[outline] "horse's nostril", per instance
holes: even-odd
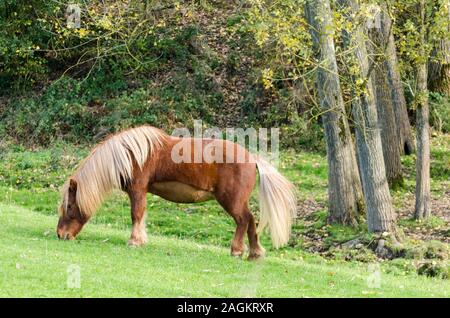
[[[68,240],[69,238],[69,233],[66,233],[64,237],[64,240]]]

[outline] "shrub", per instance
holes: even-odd
[[[38,19],[39,14],[45,15],[52,11],[55,5],[53,1],[35,0],[26,2],[18,0],[5,0],[0,2],[0,91],[5,91],[11,88],[17,88],[20,86],[34,84],[43,79],[47,71],[47,62],[43,53],[42,49],[45,49],[49,40],[49,33],[42,31],[43,22]]]
[[[417,271],[419,275],[423,275],[431,277],[436,277],[444,279],[449,279],[450,277],[450,267],[446,262],[428,261],[424,261],[424,262],[419,263]]]
[[[161,10],[148,6],[147,2],[133,0],[105,2],[96,0],[78,2],[81,9],[81,26],[77,28],[69,27],[66,18],[66,5],[62,2],[38,0],[28,1],[26,4],[19,0],[4,0],[0,4],[0,88],[5,92],[12,88],[28,88],[39,82],[43,82],[48,78],[46,74],[59,74],[63,72],[78,77],[90,77],[97,69],[119,71],[123,74],[147,75],[156,70],[164,68],[169,60],[187,61],[193,51],[192,40],[197,34],[197,27],[189,23],[185,24],[180,18],[183,14],[178,7],[172,10]]]

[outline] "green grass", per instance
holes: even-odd
[[[148,246],[135,249],[125,246],[130,232],[99,224],[89,224],[75,242],[58,241],[53,233],[57,218],[13,205],[0,204],[0,221],[2,228],[0,235],[0,296],[37,297],[98,297],[102,296],[169,297],[241,297],[245,296],[260,297],[318,297],[322,296],[381,297],[450,297],[450,286],[445,280],[433,279],[410,274],[386,273],[382,266],[381,288],[369,288],[367,282],[370,273],[367,264],[331,261],[310,255],[296,258],[270,255],[261,262],[250,262],[230,257],[227,248],[198,243],[194,240],[172,238],[158,235],[150,235]],[[81,288],[70,289],[67,284],[68,267],[73,265],[80,267]]]
[[[442,134],[431,139],[431,153],[430,173],[431,179],[430,181],[432,197],[440,197],[447,194],[444,192],[450,188],[450,134]],[[402,163],[406,175],[405,186],[397,191],[394,192],[394,197],[399,197],[408,192],[414,193],[415,187],[415,174],[416,176],[415,165],[416,155],[414,154],[410,156],[402,156]]]
[[[442,227],[446,225],[445,221],[438,217],[431,215],[428,219],[422,220],[408,219],[404,219],[399,221],[399,224],[406,227],[414,227],[419,228],[419,227],[428,229],[432,229]]]
[[[47,149],[26,150],[21,148],[13,148],[0,155],[0,202],[6,202],[28,208],[49,215],[55,215],[59,198],[59,189],[62,184],[73,171],[78,163],[88,153],[86,148],[63,144],[59,144]],[[147,228],[150,233],[180,238],[191,238],[203,243],[225,246],[229,245],[235,229],[233,221],[215,201],[208,202],[191,205],[171,203],[158,197],[148,194],[148,221]],[[321,155],[303,152],[297,154],[290,152],[283,155],[281,167],[285,175],[289,177],[300,191],[300,199],[313,199],[324,202],[326,198],[326,180],[327,176],[326,161]],[[105,202],[91,222],[97,224],[102,224],[120,229],[129,228],[131,221],[129,214],[129,204],[127,196],[121,192],[116,191]],[[255,190],[250,202],[252,211],[258,212],[257,194]],[[270,241],[267,236],[263,236],[262,241],[265,246],[270,246]]]
[[[336,225],[326,225],[327,175],[326,158],[321,154],[302,152],[286,152],[282,154],[280,170],[299,188],[300,201],[313,200],[324,206],[307,219],[299,218],[293,228],[293,239],[287,248],[272,250],[267,234],[262,236],[262,243],[268,251],[268,256],[263,262],[253,263],[229,257],[229,246],[235,227],[231,219],[215,201],[187,205],[171,203],[149,194],[147,226],[151,241],[147,247],[136,249],[127,248],[126,243],[130,233],[131,224],[128,199],[122,192],[114,192],[74,242],[60,242],[55,238],[56,214],[60,187],[88,151],[87,147],[57,144],[47,149],[29,150],[14,146],[4,147],[0,154],[0,296],[193,296],[262,296],[311,297],[328,296],[375,297],[450,296],[448,280],[418,276],[414,269],[414,260],[381,262],[382,276],[382,288],[370,289],[365,281],[369,275],[367,262],[377,262],[369,250],[352,251],[351,261],[343,261],[349,255],[345,254],[332,260],[307,252],[301,235],[311,230],[323,238],[325,245],[332,246],[367,234],[364,222],[356,228]],[[447,163],[450,153],[450,139],[447,134],[433,139],[432,158],[432,193],[435,198],[443,195],[448,188],[450,176]],[[404,157],[403,162],[407,173],[405,187],[393,192],[394,202],[398,203],[414,191],[414,162],[412,157]],[[73,290],[66,287],[67,267],[72,263],[81,267],[82,288]],[[432,228],[446,226],[440,218],[434,217],[421,225]],[[401,227],[417,227],[417,222],[404,219],[398,221]],[[250,202],[253,213],[258,211],[255,192]]]

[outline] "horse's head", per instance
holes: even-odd
[[[64,190],[68,192],[63,194],[63,201],[60,208],[60,215],[57,227],[57,234],[59,239],[65,239],[71,240],[75,239],[76,235],[80,232],[82,228],[87,221],[86,217],[81,211],[77,203],[76,197],[77,191],[77,183],[74,179],[70,179],[69,186]]]

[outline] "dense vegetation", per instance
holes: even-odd
[[[0,105],[0,134],[22,143],[44,144],[51,140],[60,139],[76,142],[85,142],[125,127],[146,123],[169,129],[179,126],[192,126],[192,120],[201,118],[206,125],[231,126],[282,126],[285,134],[284,140],[287,146],[303,146],[318,149],[322,147],[321,131],[307,106],[294,101],[289,87],[280,87],[279,93],[264,90],[261,78],[261,49],[254,50],[252,33],[244,26],[245,10],[227,2],[191,2],[167,7],[156,2],[147,12],[143,8],[143,2],[132,1],[124,12],[120,11],[117,2],[107,6],[108,15],[102,16],[100,5],[90,4],[87,18],[83,16],[83,29],[65,29],[64,7],[55,2],[39,1],[25,5],[20,1],[3,1],[0,40],[4,53],[0,59],[1,89],[5,96]]]
[[[192,119],[202,118],[207,125],[282,126],[284,134],[282,140],[286,146],[323,149],[320,119],[313,92],[313,75],[314,63],[311,59],[310,39],[306,27],[297,18],[302,7],[293,10],[294,2],[288,1],[275,12],[249,10],[245,3],[222,1],[138,1],[114,2],[103,6],[100,2],[80,3],[88,8],[82,15],[82,28],[66,28],[66,7],[58,1],[39,1],[4,0],[0,5],[0,89],[3,97],[0,101],[0,135],[24,143],[44,144],[51,140],[62,139],[74,142],[89,141],[121,128],[144,123],[154,124],[167,129],[182,125],[192,125]],[[431,118],[433,126],[440,131],[449,131],[448,98],[435,92],[431,97]],[[405,82],[411,82],[410,69],[405,68]]]

